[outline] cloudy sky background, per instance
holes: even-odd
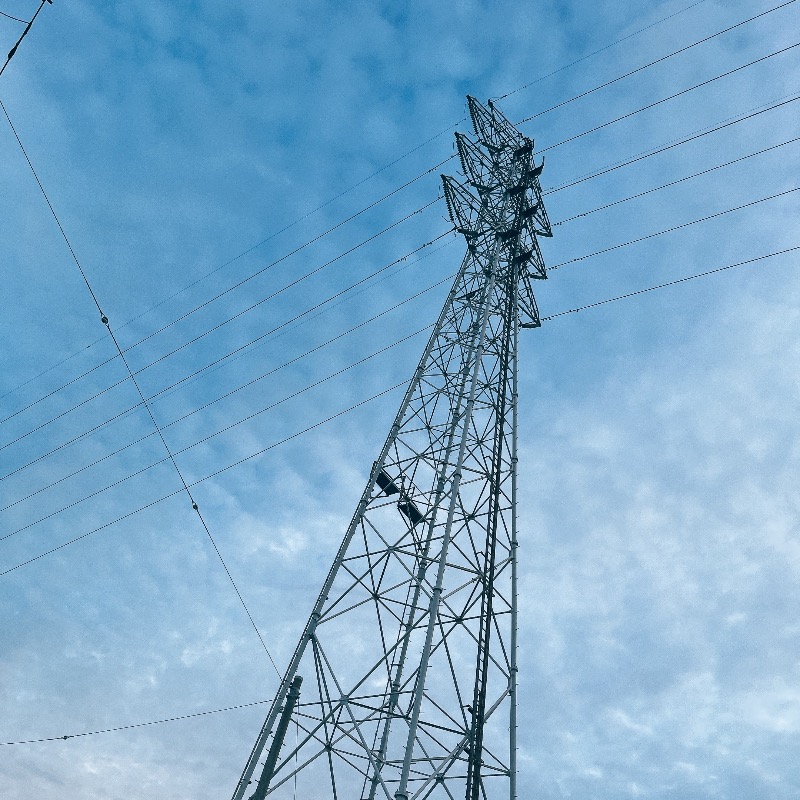
[[[443,201],[413,215],[437,197],[440,171],[454,173],[452,130],[465,130],[465,94],[497,98],[684,8],[680,14],[500,101],[510,119],[520,120],[777,4],[750,0],[687,2],[310,3],[269,7],[255,2],[75,3],[48,4],[0,81],[1,97],[121,344],[126,349],[260,270],[268,269],[127,352],[134,371],[226,323],[137,375],[158,419],[173,450],[184,448],[408,336],[407,341],[177,456],[188,482],[198,480],[410,378],[426,334],[464,250],[453,235],[417,250],[449,229]],[[521,794],[533,798],[794,798],[800,794],[800,533],[798,529],[800,297],[796,252],[553,320],[524,336],[521,357]],[[270,699],[277,677],[185,496],[179,494],[0,578],[0,743],[76,734]],[[1,572],[180,489],[156,436],[137,396],[118,358],[61,388],[114,354],[97,312],[5,119],[0,119],[0,268],[3,286],[0,463]],[[279,668],[283,670],[400,400],[395,391],[195,486],[195,496]],[[791,5],[521,126],[547,154],[543,185],[550,189],[800,92],[799,47],[570,143],[553,144],[800,40],[798,5]],[[0,779],[5,797],[214,798],[230,796],[266,710],[261,706],[72,740],[0,746]],[[796,192],[558,269],[537,291],[543,316],[799,245]],[[558,227],[542,249],[552,265],[800,186],[800,148],[794,143]],[[800,136],[798,104],[793,103],[547,197],[553,222]],[[269,331],[395,261],[385,272],[277,335]],[[273,267],[272,263],[427,170],[431,173]],[[412,213],[409,219],[247,313],[248,308]],[[168,387],[257,338],[261,341],[170,391]],[[0,16],[1,47],[10,48],[23,26]],[[39,3],[8,0],[0,10],[27,19]],[[42,488],[141,438],[140,442],[40,493]],[[380,318],[304,357],[306,352],[386,310]],[[61,509],[141,470],[145,471],[66,510]],[[119,418],[73,443],[61,446],[118,414]]]

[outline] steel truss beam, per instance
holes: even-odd
[[[516,674],[517,565],[516,494],[517,349],[519,328],[540,325],[531,281],[547,277],[537,237],[551,235],[531,142],[490,103],[486,107],[470,96],[468,102],[477,141],[457,133],[457,143],[466,183],[443,175],[445,197],[453,223],[468,241],[465,257],[379,456],[232,798],[291,798],[296,781],[302,796],[335,800],[516,799]],[[290,716],[298,731],[294,746],[283,741]],[[298,675],[304,679],[300,698]]]

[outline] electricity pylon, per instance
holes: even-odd
[[[521,134],[490,101],[487,108],[471,97],[467,98],[477,141],[455,134],[466,182],[442,176],[450,218],[467,243],[467,252],[317,600],[233,796],[234,800],[299,797],[328,800],[516,798],[517,662],[517,358],[519,329],[540,324],[531,281],[547,277],[537,237],[552,235],[544,206],[532,141]]]

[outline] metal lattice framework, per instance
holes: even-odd
[[[547,277],[537,237],[551,235],[530,140],[522,135],[490,101],[487,108],[470,96],[468,103],[477,140],[456,134],[465,183],[443,175],[445,196],[452,221],[468,242],[466,254],[350,524],[235,791],[233,800],[292,797],[296,783],[299,796],[335,800],[438,798],[516,798],[517,549],[516,502],[517,357],[519,328],[540,325],[531,281]],[[290,722],[298,735],[285,740]]]

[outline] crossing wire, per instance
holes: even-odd
[[[74,261],[100,314],[101,322],[105,326],[118,353],[164,447],[168,457],[178,475],[192,506],[225,571],[236,594],[270,662],[279,678],[280,673],[266,644],[223,557],[202,513],[156,420],[151,408],[145,399],[143,392],[103,311],[96,295],[63,227],[46,191],[4,106],[1,99],[0,103],[20,148]]]
[[[623,198],[553,223],[553,228],[617,205],[636,199],[709,173],[741,162],[745,160],[774,150],[800,140],[799,136],[771,146],[689,175],[681,178]],[[95,432],[109,423],[126,415],[142,404],[138,403],[120,413],[63,444],[51,450],[0,478],[2,480],[12,475],[69,445],[91,433]],[[1,512],[48,489],[112,456],[121,452],[153,435],[148,434],[86,466],[0,509]],[[274,369],[213,400],[169,423],[164,428],[175,424],[246,387],[269,375],[274,373]],[[337,294],[295,317],[278,327],[283,327],[289,323],[293,323],[338,296]],[[148,398],[148,402],[165,394],[188,379],[183,378]],[[448,231],[431,241],[426,243],[409,254],[410,255],[434,243],[452,231]],[[386,266],[359,282],[360,283],[374,276],[380,272],[408,257],[404,255],[403,259],[399,259]],[[193,378],[210,367],[211,364],[191,374],[188,378]],[[346,334],[341,334],[323,343],[320,347],[328,344]],[[319,348],[315,348],[299,357],[304,357]],[[242,346],[242,348],[250,346],[256,339]],[[278,329],[274,329],[268,332],[265,336],[272,334]],[[385,312],[373,318],[369,321],[375,320]],[[559,264],[550,269],[558,268]],[[232,353],[222,358],[228,358]],[[351,328],[348,333],[356,329]],[[283,365],[275,369],[281,369]],[[298,359],[293,359],[291,363]]]
[[[378,393],[289,436],[221,468],[191,483],[193,487],[251,460],[271,450],[310,432],[367,404],[408,384],[404,381],[396,384]],[[584,310],[692,280],[704,277],[749,264],[760,262],[773,257],[800,250],[799,245],[750,259],[671,281],[666,283],[622,295],[582,307],[565,311],[546,317],[541,317],[544,322]],[[183,492],[181,488],[154,500],[57,546],[2,571],[0,578],[87,538]]]
[[[260,415],[272,410],[286,402],[302,395],[308,391],[321,385],[414,338],[420,334],[431,329],[434,325],[430,324],[328,375],[238,420],[174,452],[172,456],[180,455]],[[0,537],[0,541],[10,538],[86,501],[99,495],[170,460],[169,456],[154,462],[64,506],[38,519]],[[440,285],[453,277],[452,275],[437,284]]]
[[[376,175],[392,166],[418,150],[422,147],[439,137],[463,121],[462,119],[436,134],[432,137],[424,142],[370,175],[348,189],[314,209],[308,212],[307,214],[291,223],[287,226],[272,234],[257,244],[252,246],[232,259],[207,273],[174,294],[157,303],[137,316],[123,324],[117,330],[140,318],[156,308],[172,299],[202,281],[206,278],[251,252],[276,236],[292,227],[341,197],[364,183]],[[653,65],[684,52],[693,47],[755,20],[772,12],[796,2],[796,0],[790,0],[768,10],[728,27],[690,45],[679,49],[661,58],[646,65],[616,78],[568,100],[551,107],[527,119],[529,120],[548,112],[596,91],[618,81],[631,76]],[[397,192],[405,188],[436,169],[451,160],[454,156],[450,156],[438,165],[419,175],[399,188],[380,198],[372,204],[361,210],[332,228],[324,232],[317,238],[303,244],[299,249],[300,250],[322,237],[327,235],[332,231],[343,225],[387,199]],[[74,353],[70,356],[36,376],[10,390],[7,394],[12,393],[18,389],[42,376],[53,369],[69,360],[85,350],[99,343],[104,338],[101,338],[91,343],[81,350]],[[666,17],[653,25],[659,24],[675,15],[675,13]],[[632,36],[652,26],[650,25],[631,35]],[[297,250],[283,257],[287,258],[294,254]],[[218,298],[213,298],[208,302],[212,302]],[[183,318],[173,321],[173,324]],[[694,6],[688,6],[686,10]],[[237,288],[235,285],[231,290]],[[628,37],[623,37],[622,41]],[[278,263],[284,259],[280,259]],[[513,94],[514,92],[508,93]]]
[[[223,327],[301,283],[398,226],[433,206],[440,199],[437,195],[435,199],[415,210],[354,246],[330,259],[241,311],[206,330],[202,333],[137,370],[136,375],[191,345]],[[142,338],[125,348],[123,352],[127,353],[218,299],[285,259],[288,255],[267,266],[166,325]],[[77,382],[99,369],[116,360],[120,354],[116,354],[76,377],[2,419],[0,423],[4,423]],[[0,446],[0,451],[53,421],[49,420],[41,426],[28,432],[19,438]],[[100,395],[96,395],[63,413],[67,413]],[[99,394],[127,381],[125,377]],[[297,248],[293,254],[303,248]]]
[[[738,121],[744,121],[744,119],[748,119],[758,115],[758,114],[763,113],[769,110],[773,110],[796,100],[800,96],[796,96],[788,100],[783,101],[772,106],[768,106],[767,108],[761,109],[746,116],[740,119],[725,123],[725,124],[715,129],[708,130],[691,136],[677,142],[672,143],[664,147],[659,148],[644,155],[638,156],[628,161],[599,171],[591,175],[556,188],[548,190],[545,194],[549,194],[577,184],[584,182],[590,178],[595,177],[606,174],[609,172],[631,164],[636,163],[644,158],[663,152],[668,149],[678,146],[679,144],[683,144],[694,140],[699,137],[720,129],[731,125]],[[0,451],[1,450],[23,439],[55,421],[79,407],[95,399],[103,394],[107,391],[114,388],[119,385],[125,382],[128,379],[123,379],[108,387],[100,392],[95,394],[75,405],[65,411],[54,417],[49,419],[38,426],[30,430],[18,437],[18,438],[8,442],[0,447]],[[139,369],[136,374],[148,368],[154,364],[170,356],[176,352],[183,349],[187,346],[193,342],[203,338],[209,331],[199,336],[187,343],[171,351],[152,362]],[[18,414],[45,398],[41,398],[30,405],[16,411],[11,416]],[[95,367],[88,371],[91,372],[107,363],[113,359],[109,359],[96,367]],[[45,397],[51,396],[57,392],[64,387],[59,387],[59,389],[54,390]],[[64,386],[70,385],[80,379],[83,375],[82,376],[74,379]],[[422,210],[428,206],[424,206],[420,209],[419,209],[408,216],[414,216],[412,215],[418,213]],[[153,338],[151,337],[156,334],[152,334],[149,336],[132,346],[133,347],[140,343],[148,338]],[[255,307],[264,301],[260,301],[260,302],[250,307],[251,309]],[[631,115],[630,114],[623,117],[617,118],[616,122],[617,121]],[[221,324],[226,324],[232,319],[236,319],[234,317]],[[750,63],[749,65],[751,65],[763,59],[758,60]],[[615,121],[613,119],[610,123],[605,123],[606,125],[611,124]],[[550,149],[557,145],[553,145],[548,148],[543,149]],[[337,257],[331,261],[339,260],[337,259],[341,256],[337,256]],[[562,265],[557,265],[551,269],[557,268]],[[433,201],[427,205],[429,206],[433,204]],[[349,252],[357,248],[352,248]],[[745,67],[741,67],[736,69],[741,69]],[[317,271],[322,268],[317,268],[316,272]],[[798,45],[794,45],[791,47],[795,47]],[[83,374],[90,374],[88,372]],[[777,52],[783,52],[782,50]],[[635,111],[630,113],[636,113]],[[568,139],[563,141],[569,141]],[[441,162],[437,167],[441,165]],[[214,331],[214,328],[210,329]],[[701,83],[697,86],[702,85]],[[786,49],[791,49],[790,47]],[[724,74],[729,74],[728,72]],[[662,102],[661,100],[657,102]],[[244,311],[240,313],[245,313]],[[216,327],[221,327],[220,325]],[[5,418],[9,419],[10,417]],[[596,128],[592,130],[596,130]]]
[[[657,236],[662,235],[687,226],[697,224],[731,212],[734,211],[740,210],[751,205],[754,205],[780,196],[786,192],[752,201],[742,206],[733,207],[706,217],[701,218],[687,223],[660,231],[632,240],[622,243],[606,249],[589,254],[564,262],[555,265],[549,268],[553,270],[566,265],[566,264],[573,263],[577,261],[582,261],[600,254],[623,247]],[[48,421],[43,423],[39,426],[31,431],[21,436],[15,441],[19,441],[20,439],[24,438],[37,430],[39,430],[57,419],[58,419],[69,413],[79,407],[95,399],[103,394],[108,391],[125,382],[126,379],[122,379],[111,386],[70,408],[53,418]],[[62,445],[49,451],[42,456],[37,457],[37,458],[25,465],[9,473],[3,477],[3,479],[21,470],[44,457],[59,449],[65,445]],[[623,202],[634,197],[640,196],[644,194],[650,193],[660,188],[666,188],[666,186],[673,185],[676,183],[680,182],[680,181],[676,181],[669,184],[665,184],[664,186],[649,190],[646,192],[631,196],[630,198],[625,198],[613,204],[608,205],[613,205],[617,203]],[[725,166],[743,159],[737,159],[722,165],[718,165],[712,169],[720,168],[720,166]],[[207,366],[189,376],[189,377],[193,377],[206,369],[211,365],[207,365]],[[152,365],[147,365],[136,372],[136,374],[146,369]],[[236,349],[240,350],[243,348],[248,346],[253,342],[250,342]],[[212,362],[212,364],[217,363],[222,360],[228,357],[229,355],[224,356],[216,362]],[[83,438],[84,434],[82,434],[71,441]],[[117,415],[118,417],[132,409],[128,409],[122,413]],[[9,442],[8,444],[4,445],[4,447],[9,446],[15,442]],[[176,383],[181,383],[185,381],[185,377]],[[173,384],[166,389],[170,389],[178,384]],[[679,179],[682,181],[694,176],[688,176],[687,178]],[[768,148],[760,152],[765,152],[768,150],[774,148]],[[167,390],[163,390],[157,394],[162,394]],[[95,430],[103,425],[97,426],[92,430]],[[169,354],[161,357],[162,359],[167,357]],[[149,399],[151,400],[158,395],[155,395]],[[585,212],[586,214],[594,212],[592,211],[588,212]],[[442,234],[439,238],[447,234]],[[706,170],[705,173],[712,170]],[[557,224],[561,224],[565,221],[562,221],[562,223],[555,223]],[[751,156],[746,156],[742,158],[750,157]],[[790,192],[795,190],[793,188]],[[142,404],[138,403],[137,406]],[[788,141],[794,141],[793,139]],[[595,211],[600,209],[594,209]],[[699,174],[704,174],[702,173],[696,173]],[[136,406],[132,407],[135,408]]]
[[[188,488],[193,488],[199,484],[218,476],[271,450],[289,442],[355,410],[389,393],[407,385],[407,381],[403,381],[299,431],[255,452],[190,483]],[[0,573],[2,577],[37,561],[91,536],[139,513],[155,506],[168,499],[184,493],[182,487],[152,501],[76,537],[51,549],[8,568]]]
[[[379,319],[440,285],[441,282],[414,295],[330,338],[290,360],[267,371],[234,389],[164,425],[165,429],[172,426],[245,388],[314,353]],[[27,468],[49,456],[99,430],[112,422],[120,419],[139,407],[142,403],[137,403],[94,427],[43,454],[3,476],[3,480]],[[232,354],[228,354],[166,387],[147,398],[149,402],[170,394],[178,386],[195,378],[203,372],[216,366]],[[76,472],[45,487],[50,488],[63,480],[120,452],[152,436],[152,432]],[[245,349],[262,337],[257,337],[236,350]],[[269,336],[282,328],[283,324],[263,335]],[[308,312],[302,313],[288,322],[294,322]],[[0,510],[4,511],[22,500],[10,504]],[[23,499],[28,499],[43,490],[37,491]],[[288,330],[294,330],[294,326]]]
[[[560,268],[569,264],[575,263],[628,246],[634,244],[687,227],[709,221],[725,215],[734,212],[756,205],[788,195],[800,190],[800,186],[764,197],[727,209],[678,225],[631,240],[582,256],[556,264],[549,268],[551,271]],[[84,471],[84,470],[96,465],[110,457],[142,441],[152,434],[139,439],[112,453],[107,455],[67,476],[52,483],[47,486],[42,488],[31,494],[12,503],[0,510],[3,511],[10,507],[39,493],[58,484],[72,476]],[[0,540],[7,538],[47,519],[62,511],[72,507],[83,501],[119,484],[124,480],[139,474],[146,470],[141,470],[129,476],[89,495],[51,514],[1,537]],[[407,302],[418,297],[436,287],[440,285],[450,278],[446,278],[439,282],[395,306],[370,319],[363,322],[331,340],[320,345],[309,352],[313,352],[335,340],[344,336],[386,314]],[[277,370],[302,358],[309,353],[305,353],[281,366],[270,371],[248,383],[244,386],[252,385],[254,382],[274,373]],[[222,398],[216,400],[206,404],[200,408],[186,414],[170,423],[166,427],[177,423],[190,416],[198,411],[208,407]],[[267,407],[272,408],[288,399],[294,397],[320,384],[318,382],[306,387],[299,392],[284,399],[277,403]],[[176,455],[180,454],[192,448],[212,437],[207,437],[179,451]],[[268,409],[262,409],[262,411],[257,412],[234,424],[234,426],[239,424]],[[347,367],[343,371],[363,363],[363,359]],[[167,459],[163,459],[148,466],[146,469],[162,463]],[[233,426],[229,426],[212,435],[215,436]],[[147,402],[152,402],[155,396],[147,399]],[[233,392],[229,392],[222,397],[230,396]],[[340,372],[324,380],[326,380],[340,374]],[[22,467],[14,471],[17,472],[25,467]],[[384,352],[384,349],[377,352],[380,353]],[[129,410],[121,413],[127,413]],[[377,355],[377,353],[370,357]]]

